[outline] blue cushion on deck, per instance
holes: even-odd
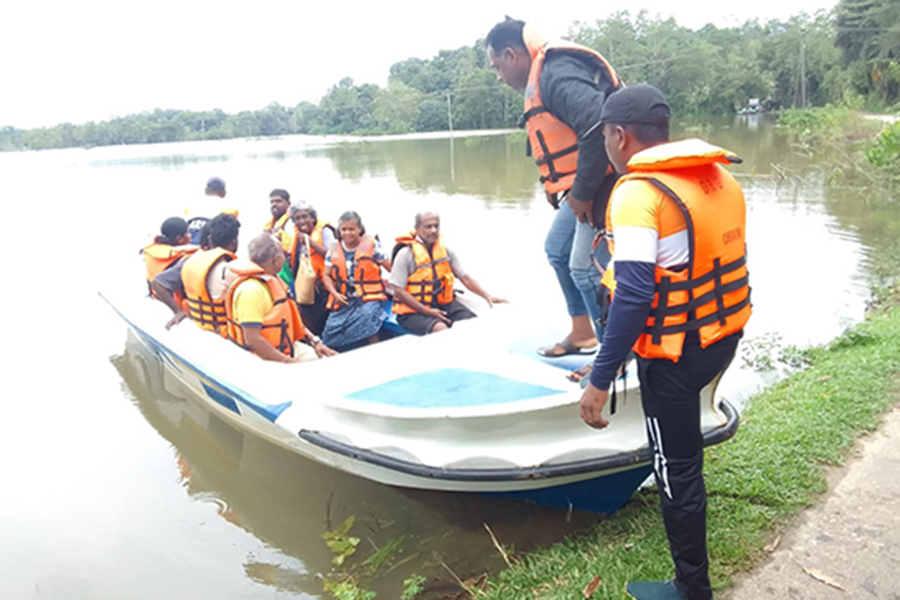
[[[456,368],[429,371],[393,380],[346,396],[351,399],[400,407],[421,408],[454,407],[466,407],[499,404],[565,393],[559,390],[515,380],[493,374]]]

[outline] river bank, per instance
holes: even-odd
[[[876,428],[881,414],[896,403],[900,365],[900,312],[887,305],[872,311],[867,320],[829,344],[803,353],[808,368],[752,398],[744,412],[741,429],[731,442],[706,450],[706,478],[709,495],[709,545],[712,581],[717,595],[730,587],[738,576],[762,563],[801,510],[811,506],[827,491],[826,466],[841,465],[859,435]],[[622,510],[603,520],[585,534],[515,559],[510,568],[492,579],[483,597],[501,599],[519,598],[566,599],[581,597],[617,599],[626,597],[623,590],[627,579],[664,579],[671,576],[671,565],[655,492],[651,489],[635,496]],[[596,588],[589,594],[592,580]]]
[[[738,579],[737,585],[721,596],[727,600],[752,600],[790,598],[797,600],[826,600],[851,597],[900,598],[900,581],[896,578],[900,568],[900,478],[885,475],[900,472],[900,403],[885,415],[877,431],[861,438],[853,448],[846,466],[828,469],[828,492],[816,506],[804,512],[783,538],[763,565]]]

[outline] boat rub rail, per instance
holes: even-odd
[[[611,470],[650,462],[652,457],[648,446],[635,451],[592,459],[576,461],[555,465],[544,465],[535,467],[478,469],[466,468],[457,469],[429,466],[399,459],[337,441],[319,432],[304,429],[297,432],[300,438],[312,444],[353,459],[418,477],[455,481],[502,481],[557,478],[604,470]],[[730,439],[736,433],[739,422],[738,412],[730,403],[723,399],[719,405],[727,420],[724,425],[704,434],[704,446],[716,445]]]

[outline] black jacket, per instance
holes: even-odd
[[[558,52],[550,52],[545,60],[540,79],[541,99],[546,108],[556,117],[572,129],[578,136],[578,160],[575,180],[569,194],[580,200],[593,200],[609,192],[609,185],[602,185],[609,162],[606,154],[602,132],[599,125],[602,108],[606,98],[613,90],[607,79],[595,84],[596,67],[574,56]],[[602,221],[597,224],[595,213],[595,224],[602,227]]]

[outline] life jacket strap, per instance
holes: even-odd
[[[538,106],[530,109],[524,112],[520,117],[517,122],[517,127],[523,129],[525,128],[528,120],[533,117],[539,114],[550,111],[544,106]]]
[[[720,321],[722,315],[727,318],[727,317],[737,313],[750,304],[750,294],[746,297],[734,305],[723,308],[721,315],[718,311],[697,319],[690,320],[685,323],[663,326],[660,321],[655,322],[652,327],[645,327],[644,332],[655,336],[656,329],[659,328],[660,332],[660,340],[662,335],[667,335],[697,330],[707,325]],[[661,343],[654,336],[653,343],[657,345]]]
[[[707,273],[699,277],[685,281],[671,283],[671,291],[687,291],[704,285],[715,279],[720,280],[722,276],[728,274],[741,268],[746,265],[746,256],[744,255],[738,259],[722,266],[719,258],[714,259],[714,268]]]
[[[666,276],[661,278],[660,282],[657,287],[658,301],[657,307],[651,312],[654,320],[653,325],[648,332],[651,336],[651,342],[655,345],[660,345],[663,331],[665,312],[668,306],[668,298],[672,283],[671,277]]]
[[[261,325],[260,329],[280,328],[279,342],[276,349],[283,353],[287,350],[288,355],[294,357],[293,343],[288,334],[288,325],[286,321],[282,319],[281,323],[277,324]],[[245,338],[241,324],[231,319],[226,319],[226,322],[239,332],[240,341],[230,336],[227,337],[238,346],[247,351],[252,351],[250,347],[245,343]]]
[[[692,311],[715,300],[718,306],[717,311],[720,312],[725,309],[724,300],[724,295],[737,291],[748,285],[749,281],[748,275],[741,278],[725,284],[721,284],[709,291],[685,303],[676,305],[666,306],[664,310],[658,311],[665,316],[670,316],[684,313]]]
[[[541,182],[551,181],[555,183],[561,178],[575,172],[561,173],[557,171],[554,161],[562,157],[577,151],[577,146],[572,146],[563,149],[555,153],[551,152],[547,144],[544,136],[542,130],[537,130],[535,133],[544,155],[540,158],[534,161],[539,167],[544,165],[548,168],[549,174],[541,177]]]
[[[541,176],[539,179],[542,184],[548,181],[551,181],[555,183],[559,179],[570,175],[574,175],[577,171],[567,171],[569,172],[556,173],[556,179],[549,176]]]
[[[223,301],[206,301],[199,299],[185,298],[188,315],[195,322],[202,325],[210,325],[216,327],[223,325],[227,322],[225,305]]]

